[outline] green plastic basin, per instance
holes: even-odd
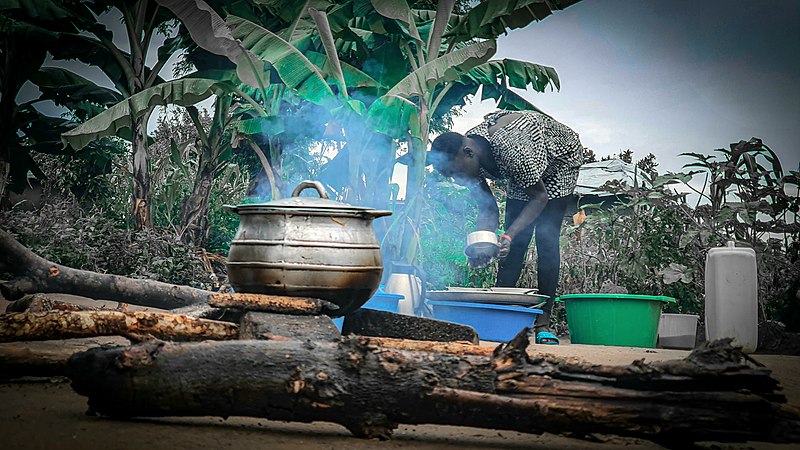
[[[570,339],[570,343],[652,348],[656,346],[658,326],[662,307],[665,303],[674,303],[675,299],[670,297],[627,294],[594,294],[570,294],[561,296],[557,300],[565,303]]]

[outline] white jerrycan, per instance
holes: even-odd
[[[750,248],[736,247],[734,241],[728,241],[727,246],[709,249],[705,266],[705,323],[706,337],[708,341],[729,337],[734,339],[734,344],[741,345],[744,352],[752,352],[756,350],[758,342],[758,283],[755,251]]]

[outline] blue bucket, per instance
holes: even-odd
[[[404,299],[403,295],[387,293],[380,288],[361,308],[393,312],[397,313],[400,300]],[[334,323],[340,331],[341,331],[345,317],[340,317],[332,320]]]
[[[538,315],[542,314],[543,310],[516,306],[448,301],[437,301],[429,300],[428,303],[433,307],[434,317],[436,319],[470,326],[474,328],[481,340],[500,342],[508,342],[524,328],[532,327]]]

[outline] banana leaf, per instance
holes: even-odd
[[[18,13],[28,18],[33,19],[47,21],[58,21],[70,18],[72,15],[70,11],[61,7],[58,3],[51,0],[0,0],[0,11],[13,11],[18,10]]]
[[[550,15],[557,10],[561,10],[581,0],[483,0],[466,14],[458,18],[458,23],[443,37],[450,38],[455,42],[461,42],[476,38],[493,39],[498,37],[511,29],[523,28],[532,22],[541,20]]]
[[[412,137],[421,138],[422,130],[419,120],[429,118],[420,118],[418,107],[411,99],[417,97],[423,97],[432,92],[439,84],[455,80],[478,65],[482,64],[496,52],[496,43],[492,41],[484,41],[459,49],[435,59],[416,70],[399,82],[377,101],[370,105],[368,112],[368,120],[371,127],[376,131],[400,139],[407,138],[410,131]]]
[[[241,39],[242,45],[262,60],[271,64],[285,85],[297,91],[299,96],[315,104],[331,106],[335,104],[336,98],[320,69],[314,64],[294,46],[276,34],[254,23],[235,16],[229,16],[227,20],[234,37]]]
[[[376,12],[382,16],[400,22],[404,27],[408,29],[409,35],[416,41],[421,44],[422,40],[416,27],[413,13],[405,0],[371,0],[371,3]]]
[[[72,130],[62,134],[62,141],[64,145],[69,145],[78,150],[100,137],[111,136],[122,130],[131,126],[131,118],[139,118],[154,106],[172,104],[183,106],[193,105],[215,94],[232,91],[234,88],[229,83],[215,79],[193,78],[184,78],[163,83],[144,90],[130,97],[115,105]]]
[[[195,43],[202,48],[212,53],[224,56],[236,65],[238,77],[245,83],[253,87],[266,88],[269,84],[264,65],[257,57],[243,47],[241,43],[234,38],[225,22],[208,4],[201,0],[157,0],[158,3],[171,11],[178,17],[189,32]]]
[[[120,94],[110,89],[100,86],[89,80],[73,72],[62,68],[48,67],[41,69],[31,77],[30,81],[38,87],[43,94],[43,99],[53,100],[57,104],[71,109],[81,102],[87,101],[105,106],[110,106],[120,102],[123,98]]]

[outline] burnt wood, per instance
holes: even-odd
[[[323,315],[317,316],[299,316],[254,312],[247,312],[241,320],[239,339],[286,340],[308,340],[316,342],[337,342],[341,336],[339,331],[328,316]]]
[[[342,334],[353,334],[367,336],[432,341],[465,341],[475,344],[479,342],[477,332],[471,327],[464,325],[427,318],[406,315],[385,311],[362,308],[346,316],[342,329]]]
[[[343,338],[340,343],[254,340],[192,343],[145,343],[127,348],[94,349],[72,356],[67,367],[75,391],[88,397],[90,412],[115,417],[196,416],[248,416],[304,422],[325,421],[342,424],[358,436],[388,438],[398,423],[460,425],[535,433],[601,433],[646,438],[674,446],[700,440],[795,442],[800,438],[800,412],[787,405],[768,369],[747,365],[741,352],[728,342],[715,342],[694,352],[686,360],[647,364],[639,361],[627,366],[600,366],[552,357],[530,357],[526,352],[528,341],[526,329],[508,344],[498,347],[492,357],[458,355],[387,349],[360,337]]]

